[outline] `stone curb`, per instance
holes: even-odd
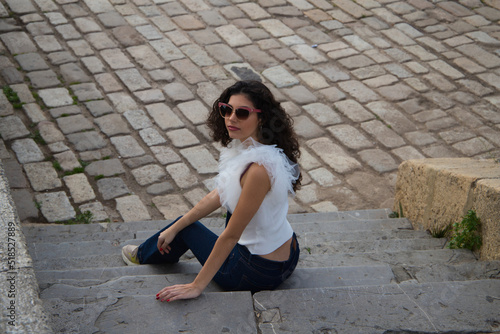
[[[32,264],[32,260],[28,252],[25,238],[22,231],[18,215],[11,195],[9,186],[1,160],[0,161],[0,262],[1,267],[0,276],[1,293],[0,298],[2,306],[1,325],[1,333],[53,333],[49,320],[39,296],[38,284]]]

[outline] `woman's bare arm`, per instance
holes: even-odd
[[[157,247],[162,255],[166,252],[170,252],[170,247],[169,245],[175,237],[180,231],[194,222],[197,221],[221,207],[218,191],[215,189],[208,194],[187,213],[174,224],[166,230],[161,233],[158,239]]]

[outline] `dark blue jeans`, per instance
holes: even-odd
[[[275,289],[292,274],[298,262],[300,251],[296,236],[294,233],[290,250],[290,258],[286,261],[272,261],[250,253],[246,247],[239,244],[235,246],[213,279],[218,284],[225,290],[248,290],[252,292]],[[210,254],[218,237],[200,222],[195,222],[178,233],[171,244],[171,252],[162,256],[157,247],[157,243],[160,233],[172,225],[170,224],[140,245],[138,251],[138,257],[141,264],[153,264],[176,263],[187,250],[191,250],[200,263],[204,265]],[[231,216],[229,212],[226,221],[226,226]]]

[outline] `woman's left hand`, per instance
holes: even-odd
[[[166,287],[161,290],[156,296],[157,300],[170,302],[175,300],[184,299],[189,299],[198,297],[202,293],[203,289],[199,288],[193,282],[188,284],[182,284],[171,286]]]

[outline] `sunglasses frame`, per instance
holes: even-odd
[[[241,120],[245,120],[249,117],[250,113],[250,112],[254,112],[258,113],[263,112],[259,109],[254,109],[247,107],[243,107],[235,108],[227,103],[219,102],[218,103],[219,114],[225,119],[225,118],[229,118],[234,112],[236,115],[237,119]],[[222,112],[221,107],[229,107],[231,110],[231,114],[228,116],[224,116]],[[248,112],[248,114],[244,117],[240,117],[238,114],[238,110],[243,110]]]

